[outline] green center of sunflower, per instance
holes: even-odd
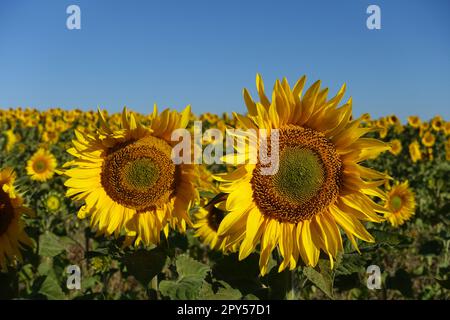
[[[324,171],[320,160],[316,154],[309,149],[298,147],[286,148],[280,156],[280,162],[279,169],[273,178],[274,186],[279,194],[283,195],[288,200],[299,204],[307,202],[309,200],[318,192],[324,181]]]
[[[400,210],[402,206],[402,201],[401,197],[400,197],[396,195],[392,197],[390,202],[393,210],[396,211]]]
[[[39,159],[34,162],[33,168],[36,173],[42,173],[46,171],[47,166],[45,161],[41,159]]]
[[[168,202],[170,198],[174,195],[179,174],[179,168],[175,166],[171,159],[171,155],[172,147],[165,141],[158,138],[149,136],[136,141],[131,141],[126,144],[117,146],[109,151],[105,156],[101,174],[101,183],[109,197],[118,203],[128,208],[143,212],[152,210],[161,205]]]
[[[342,171],[342,162],[333,144],[320,132],[307,128],[292,125],[288,125],[279,129],[279,164],[278,172],[273,175],[261,175],[261,163],[257,164],[253,172],[251,182],[253,193],[253,200],[264,215],[282,222],[297,223],[311,218],[326,209],[330,204],[334,203],[340,191]],[[271,154],[270,143],[268,149]]]
[[[14,217],[14,209],[12,205],[11,201],[7,193],[2,190],[1,185],[0,186],[0,236],[2,236],[6,232]]]
[[[141,158],[127,164],[124,169],[124,178],[125,182],[129,184],[133,188],[137,190],[144,190],[151,187],[157,180],[159,176],[159,172],[158,167],[151,159],[147,158]]]

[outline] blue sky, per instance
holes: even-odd
[[[369,112],[374,116],[396,113],[403,119],[408,115],[417,114],[426,119],[438,113],[450,121],[450,0],[376,1],[349,0],[345,1],[214,1],[157,1],[55,0],[41,1],[1,0],[0,5],[0,108],[28,106],[44,109],[52,107],[91,109],[98,105],[111,111],[118,111],[125,105],[134,110],[147,113],[155,102],[161,107],[172,107],[180,110],[189,103],[195,112],[245,112],[241,89],[246,87],[255,94],[255,74],[261,73],[269,90],[276,78],[286,76],[292,85],[303,74],[308,75],[308,85],[319,79],[334,92],[346,81],[349,95],[353,97],[355,114]],[[71,3],[81,7],[81,30],[67,30],[66,25],[66,9]],[[366,25],[366,9],[372,3],[381,7],[381,30],[367,30]]]

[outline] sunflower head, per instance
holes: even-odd
[[[200,238],[203,243],[207,245],[212,249],[222,250],[225,253],[237,251],[239,242],[243,237],[243,233],[235,233],[231,235],[221,236],[218,235],[218,229],[222,221],[227,214],[226,207],[226,194],[220,193],[206,204],[205,206],[198,209],[194,215],[195,219],[194,228],[196,229],[195,236]]]
[[[386,202],[385,207],[390,211],[385,216],[388,221],[395,227],[402,225],[414,215],[415,211],[415,198],[414,194],[410,188],[408,181],[402,183],[396,182],[392,187],[387,194]]]
[[[391,147],[390,152],[394,155],[396,156],[400,154],[402,150],[402,146],[401,141],[397,139],[393,139],[391,142]]]
[[[114,131],[107,122],[102,112],[97,113],[101,127],[93,134],[76,131],[76,138],[73,142],[74,147],[67,151],[77,158],[68,163],[73,168],[65,172],[69,178],[65,184],[68,188],[67,195],[77,200],[84,200],[85,206],[79,211],[79,217],[90,216],[92,226],[97,227],[100,233],[109,235],[113,233],[117,236],[123,232],[134,239],[136,243],[155,244],[159,242],[161,231],[168,232],[169,225],[182,231],[186,230],[186,224],[191,224],[187,213],[192,201],[196,198],[196,191],[192,182],[195,176],[193,166],[185,164],[176,165],[171,159],[173,146],[170,139],[173,130],[187,127],[190,111],[189,106],[180,114],[175,111],[164,110],[160,115],[155,107],[148,127],[141,124],[133,114],[124,109],[121,119],[121,126]]]
[[[408,119],[408,124],[414,128],[419,128],[421,124],[421,119],[417,116],[409,116]]]
[[[425,133],[422,138],[422,144],[427,147],[432,147],[434,145],[436,140],[435,135],[434,135],[429,131]]]
[[[409,151],[411,159],[413,162],[414,163],[422,159],[422,152],[419,144],[417,140],[414,140],[409,146]]]
[[[33,241],[25,234],[23,222],[21,219],[21,215],[29,211],[26,207],[23,206],[23,201],[19,194],[15,190],[14,185],[15,175],[12,169],[8,168],[0,170],[0,269],[4,271],[11,262],[20,261],[22,260],[20,249],[25,245],[31,246]]]
[[[54,156],[51,152],[43,148],[39,148],[27,162],[27,168],[26,166],[27,174],[32,178],[30,179],[43,182],[52,178],[55,172],[57,164],[56,158]]]
[[[441,131],[444,125],[444,122],[441,116],[437,115],[439,116],[435,116],[432,120],[431,123],[432,128],[437,132]]]
[[[45,211],[50,213],[55,214],[59,213],[65,210],[66,208],[63,195],[56,191],[52,190],[42,197],[39,202],[39,207]]]
[[[246,234],[239,248],[240,260],[246,257],[260,244],[260,273],[266,274],[270,253],[278,246],[283,260],[278,270],[295,268],[300,257],[306,265],[316,266],[321,251],[328,255],[332,264],[338,252],[343,250],[340,227],[357,248],[356,238],[371,242],[375,240],[365,229],[360,220],[379,222],[383,220],[380,214],[388,211],[373,201],[372,196],[384,198],[384,193],[377,187],[384,183],[385,175],[374,170],[362,166],[359,162],[375,157],[380,153],[389,149],[388,145],[378,140],[362,137],[373,129],[363,126],[362,119],[352,119],[352,99],[338,107],[345,93],[345,84],[334,97],[328,98],[328,88],[322,89],[319,80],[304,92],[306,78],[302,77],[291,89],[286,79],[275,83],[271,101],[267,98],[262,78],[258,74],[256,82],[259,101],[254,101],[249,92],[244,89],[244,99],[248,109],[248,116],[236,114],[240,126],[245,129],[264,129],[278,133],[278,171],[272,175],[262,175],[263,158],[259,158],[256,164],[246,163],[237,167],[236,171],[216,177],[221,183],[221,191],[227,194],[226,209],[228,213],[223,219],[218,229],[219,236],[226,236],[239,232]],[[272,152],[271,141],[268,145],[268,153]]]

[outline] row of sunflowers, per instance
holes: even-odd
[[[247,90],[242,91],[248,114],[203,114],[197,117],[188,106],[181,112],[169,109],[159,112],[155,105],[151,114],[140,114],[124,109],[122,113],[53,109],[43,111],[27,108],[0,110],[0,266],[1,298],[85,299],[282,299],[449,298],[449,273],[450,123],[438,116],[427,122],[411,115],[404,124],[394,115],[372,120],[367,113],[358,118],[352,116],[352,98],[344,102],[345,84],[332,98],[319,80],[307,88],[304,76],[291,87],[286,79],[275,82],[271,100],[267,97],[262,79],[258,74],[256,81],[258,99],[254,100]],[[211,164],[175,164],[171,157],[175,142],[170,138],[175,129],[185,128],[192,131],[194,121],[201,121],[204,129],[215,128],[224,133],[230,128],[279,130],[279,170],[273,175],[262,175],[260,161],[253,164],[244,152],[244,164],[227,161]],[[378,265],[382,272],[382,286],[372,291],[366,283],[368,265]],[[82,276],[81,286],[74,289],[67,283],[69,266],[77,266]],[[214,141],[203,139],[203,149]]]

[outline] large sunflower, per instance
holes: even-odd
[[[257,74],[256,83],[260,101],[255,103],[246,89],[243,94],[249,112],[248,116],[235,114],[242,127],[250,129],[279,129],[279,169],[275,175],[263,175],[261,171],[262,165],[259,158],[257,164],[247,163],[239,166],[234,172],[220,176],[222,192],[229,193],[226,208],[229,212],[219,225],[218,234],[222,236],[240,231],[246,233],[239,250],[239,258],[244,260],[260,243],[260,274],[266,274],[270,255],[277,245],[283,260],[278,271],[288,268],[292,269],[296,267],[299,255],[306,265],[316,266],[321,250],[329,256],[331,265],[338,252],[343,250],[340,226],[357,250],[357,238],[371,243],[375,239],[369,234],[360,220],[379,222],[384,219],[377,213],[387,213],[386,209],[374,202],[372,196],[384,198],[385,194],[378,188],[387,176],[374,170],[364,167],[359,163],[389,149],[388,145],[378,140],[361,137],[372,129],[362,127],[360,119],[352,120],[351,99],[341,107],[337,108],[345,92],[345,84],[333,98],[327,99],[328,89],[320,89],[320,81],[315,83],[302,95],[306,78],[302,77],[291,90],[286,79],[276,82],[271,101],[266,97],[262,78]]]
[[[50,151],[40,148],[34,153],[32,157],[28,160],[26,169],[28,175],[30,175],[32,180],[36,180],[42,182],[52,178],[55,172],[56,167],[57,163],[56,159]]]
[[[64,184],[69,188],[66,195],[78,200],[85,200],[85,205],[79,211],[78,217],[90,216],[92,226],[98,228],[99,233],[118,236],[123,229],[134,239],[136,245],[142,241],[147,244],[159,242],[161,229],[167,234],[169,225],[185,232],[186,223],[190,223],[188,212],[189,207],[197,192],[193,186],[194,172],[193,165],[187,164],[175,165],[171,158],[172,148],[171,135],[173,130],[187,127],[190,113],[190,106],[180,114],[175,111],[165,110],[159,115],[155,106],[148,128],[136,121],[135,116],[123,109],[121,129],[113,131],[107,123],[101,112],[99,112],[100,129],[94,134],[86,134],[76,131],[76,140],[72,141],[75,146],[67,151],[78,159],[65,165],[74,167],[64,173],[71,178]]]
[[[401,226],[403,224],[413,216],[415,212],[415,198],[414,194],[409,187],[408,181],[401,183],[396,182],[387,194],[385,207],[391,212],[386,214],[386,219],[395,227]]]
[[[0,171],[0,270],[5,271],[9,263],[22,260],[20,249],[24,245],[32,246],[32,240],[26,235],[21,217],[22,214],[30,210],[23,206],[23,201],[19,194],[15,191],[14,184],[15,176],[12,169],[7,168]]]

